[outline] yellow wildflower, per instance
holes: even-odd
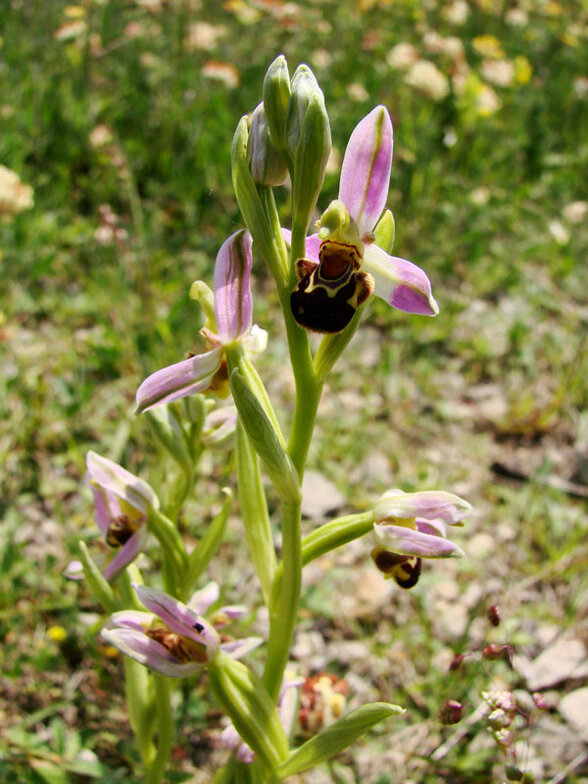
[[[525,56],[520,55],[514,58],[515,81],[522,85],[526,84],[530,81],[532,74],[532,68],[528,60]]]
[[[64,16],[69,19],[82,19],[86,17],[86,10],[84,7],[77,5],[67,5],[64,10]]]
[[[483,35],[477,36],[472,40],[472,44],[475,50],[480,54],[486,57],[498,59],[505,57],[500,41],[495,36],[488,34]]]
[[[47,636],[53,641],[59,643],[64,641],[67,637],[67,632],[65,628],[60,625],[53,625],[47,629]]]

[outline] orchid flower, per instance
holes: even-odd
[[[388,210],[383,213],[387,198],[392,159],[393,141],[392,123],[385,107],[378,106],[359,122],[349,139],[342,166],[338,199],[329,206],[319,222],[320,231],[306,239],[306,258],[297,260],[298,284],[290,296],[293,316],[301,326],[320,332],[339,332],[348,324],[358,307],[373,293],[393,307],[406,312],[431,316],[438,315],[438,306],[432,295],[430,281],[423,270],[409,261],[390,255],[375,243],[377,237],[392,233],[392,217]],[[379,231],[378,223],[381,218],[388,226],[388,230]],[[290,232],[284,230],[285,240],[290,241]]]
[[[259,353],[266,349],[267,332],[252,324],[252,297],[250,285],[250,276],[252,264],[251,237],[245,230],[240,230],[229,237],[220,248],[216,259],[214,275],[214,307],[206,307],[203,291],[204,284],[196,284],[198,297],[207,311],[207,322],[200,332],[205,339],[206,351],[155,372],[142,382],[136,393],[136,404],[138,413],[160,404],[167,403],[188,395],[209,390],[215,391],[221,398],[228,395],[228,383],[225,348],[240,342],[247,353]]]
[[[412,588],[420,577],[422,558],[462,557],[464,553],[459,546],[447,539],[446,525],[462,525],[462,520],[473,510],[469,503],[454,494],[442,491],[425,491],[405,494],[402,490],[390,490],[383,495],[376,505],[374,532],[377,544],[371,555],[378,569],[389,578],[393,578],[401,588]]]
[[[95,521],[107,544],[119,550],[104,571],[104,579],[111,580],[117,577],[128,564],[132,562],[142,548],[147,531],[145,523],[151,509],[159,509],[159,500],[149,485],[112,461],[90,451],[86,457],[87,472],[86,479],[94,495],[95,507]]]
[[[221,643],[219,634],[211,623],[192,609],[160,590],[133,585],[140,600],[150,612],[127,610],[115,613],[111,617],[112,628],[103,629],[101,634],[104,640],[135,660],[153,670],[171,677],[187,677],[207,666],[221,650],[231,658],[241,658],[262,643],[259,637]]]

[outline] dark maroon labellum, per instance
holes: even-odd
[[[406,589],[414,587],[417,583],[421,573],[421,559],[415,556],[410,556],[402,555],[388,551],[379,547],[375,547],[371,554],[372,559],[377,568],[389,578],[393,578],[400,587]]]
[[[111,520],[106,535],[106,542],[110,547],[117,548],[125,544],[138,529],[139,525],[131,521],[127,515],[122,514]]]
[[[300,281],[292,293],[290,299],[292,313],[299,326],[321,333],[336,333],[342,331],[352,319],[359,306],[369,297],[373,289],[373,282],[370,275],[360,271],[357,250],[354,246],[324,240],[320,248],[318,264],[305,259],[299,259],[296,266]]]
[[[464,659],[464,655],[460,653],[454,654],[454,656],[449,666],[449,671],[456,671],[461,665]]]
[[[498,660],[505,657],[510,658],[511,647],[508,645],[494,643],[487,646],[482,652],[482,657],[486,660]]]
[[[500,625],[501,620],[499,607],[496,605],[492,605],[488,610],[487,615],[488,619],[492,625],[492,626],[497,627]]]
[[[537,708],[541,710],[547,710],[549,706],[546,702],[543,696],[540,692],[532,692],[532,698],[534,703]]]
[[[463,711],[463,705],[457,701],[449,699],[444,703],[440,711],[439,718],[442,724],[447,725],[452,725],[457,723],[461,720]]]

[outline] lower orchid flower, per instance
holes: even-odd
[[[430,282],[424,271],[410,261],[390,255],[378,242],[390,247],[393,236],[393,218],[389,211],[384,212],[388,191],[392,159],[393,139],[392,123],[385,107],[379,105],[363,118],[353,131],[347,146],[342,166],[338,201],[333,202],[323,214],[319,223],[320,231],[306,239],[306,258],[297,260],[298,284],[290,296],[293,316],[301,326],[317,332],[334,333],[341,331],[351,320],[358,307],[373,293],[393,307],[406,312],[434,316],[438,314],[438,306],[432,294]],[[285,240],[290,241],[290,232],[284,230]]]
[[[242,640],[223,642],[212,623],[189,607],[160,590],[133,585],[140,600],[150,612],[127,610],[115,613],[111,617],[111,627],[102,630],[102,638],[129,657],[151,669],[171,677],[187,677],[204,668],[213,660],[220,650],[233,659],[242,657],[260,645],[262,640],[258,638],[247,638]]]
[[[113,580],[132,562],[141,550],[147,533],[146,523],[150,510],[159,508],[159,501],[153,490],[148,484],[109,459],[89,451],[86,460],[87,470],[86,479],[94,495],[95,509],[95,521],[109,547],[117,551],[104,570],[104,579]],[[74,578],[78,576],[74,569],[70,569],[68,575]]]
[[[193,288],[207,315],[207,322],[201,330],[208,350],[155,372],[142,382],[136,393],[136,412],[140,413],[160,404],[168,403],[191,394],[210,390],[225,398],[228,394],[228,379],[225,354],[226,348],[238,342],[246,352],[254,354],[264,351],[267,343],[267,332],[252,324],[252,297],[250,285],[250,276],[252,264],[251,237],[244,229],[232,234],[223,244],[217,254],[214,276],[214,303],[210,303],[211,292],[203,283],[194,284]]]
[[[446,525],[461,525],[464,518],[471,512],[472,508],[468,502],[453,494],[442,491],[425,491],[413,493],[405,493],[399,490],[390,490],[381,497],[374,510],[376,520],[374,531],[377,544],[371,554],[376,566],[388,578],[393,578],[401,588],[410,588],[417,584],[421,571],[421,558],[463,557],[464,553],[459,546],[447,538]]]

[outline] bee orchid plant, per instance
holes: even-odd
[[[439,311],[426,273],[410,261],[391,255],[395,221],[386,206],[392,160],[393,134],[389,112],[380,104],[358,123],[349,140],[342,165],[338,199],[325,207],[314,233],[309,234],[331,148],[330,127],[323,94],[311,70],[302,64],[291,77],[282,55],[268,68],[263,85],[263,101],[252,116],[239,121],[232,146],[232,182],[245,225],[223,242],[216,258],[213,290],[199,280],[190,291],[205,312],[204,349],[150,374],[138,387],[135,405],[172,461],[175,476],[161,502],[149,485],[109,459],[88,453],[87,478],[95,499],[96,521],[111,556],[101,565],[82,544],[81,564],[86,579],[109,615],[102,632],[103,641],[124,654],[127,703],[146,782],[158,784],[166,779],[175,728],[170,691],[181,678],[190,684],[205,677],[212,697],[228,717],[222,739],[230,753],[215,782],[278,782],[327,761],[379,722],[403,710],[386,702],[369,703],[337,718],[335,722],[298,746],[291,741],[297,681],[288,668],[298,615],[303,567],[316,558],[359,537],[375,536],[374,563],[403,588],[413,587],[419,579],[422,559],[463,556],[463,550],[447,538],[446,526],[461,525],[471,506],[447,491],[404,493],[396,488],[385,493],[371,510],[331,520],[301,537],[302,481],[325,378],[359,326],[362,308],[373,294],[400,311],[434,317]],[[192,548],[188,547],[177,524],[180,512],[195,483],[198,461],[204,449],[234,449],[240,523],[270,621],[266,640],[240,636],[238,623],[245,607],[216,608],[223,590],[213,583],[193,594],[223,540],[227,519],[235,504],[231,489],[225,489],[220,509]],[[254,252],[266,263],[273,277],[283,316],[295,386],[295,408],[286,434],[253,360],[266,347],[267,333],[253,324],[252,269]],[[290,176],[292,226],[282,228],[273,193]],[[161,573],[135,559],[142,553],[152,553],[155,537]],[[270,514],[264,474],[272,485],[280,512]],[[322,334],[315,350],[308,332]],[[216,404],[231,394],[231,406]]]

